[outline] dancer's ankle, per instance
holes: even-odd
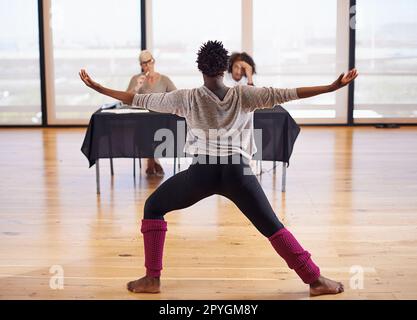
[[[149,279],[151,279],[160,280],[160,274],[154,273],[148,271],[145,276]]]
[[[309,284],[310,287],[316,287],[321,285],[322,283],[322,276],[320,275],[315,281]]]

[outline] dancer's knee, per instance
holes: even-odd
[[[157,199],[151,195],[145,202],[144,209],[144,219],[162,219],[166,212],[163,209],[159,200],[158,202]]]

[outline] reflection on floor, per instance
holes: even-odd
[[[144,274],[142,240],[139,227],[144,201],[162,181],[157,178],[148,179],[143,172],[133,180],[132,159],[118,159],[114,161],[115,176],[110,178],[109,161],[101,160],[101,196],[95,194],[95,171],[80,152],[85,129],[50,128],[46,129],[0,129],[0,174],[2,182],[0,186],[0,299],[73,299],[77,298],[134,299],[308,299],[308,289],[275,253],[268,243],[230,201],[219,196],[212,196],[187,209],[167,214],[168,227],[161,294],[147,296],[130,294],[125,288],[126,282]],[[302,127],[287,173],[287,193],[281,193],[281,165],[274,176],[271,162],[265,162],[262,167],[266,171],[259,179],[278,216],[312,254],[325,275],[345,282],[346,292],[342,295],[317,299],[356,299],[417,298],[417,129],[412,127],[395,130],[379,130],[369,127],[354,128]],[[172,164],[162,161],[168,179],[172,173]]]

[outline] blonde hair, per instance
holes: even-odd
[[[141,52],[139,56],[139,61],[142,62],[144,61],[144,57],[146,56],[150,56],[150,58],[154,60],[154,58],[152,54],[149,50],[145,50],[141,51]]]

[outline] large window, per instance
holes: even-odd
[[[266,0],[255,0],[253,4],[253,39],[254,57],[258,67],[258,84],[263,86],[286,87],[291,87],[328,84],[335,80],[340,73],[346,71],[348,67],[348,29],[347,25],[349,12],[348,1],[338,0],[299,0],[295,1],[279,0],[272,1]],[[304,122],[346,122],[347,107],[346,88],[339,92],[320,96],[310,99],[291,102],[285,106],[295,118],[304,119]]]
[[[417,24],[417,0],[356,0],[356,8],[350,8],[350,0],[89,0],[42,0],[44,30],[38,28],[39,0],[0,0],[0,125],[40,125],[42,121],[40,65],[44,65],[46,105],[48,124],[86,124],[94,111],[102,104],[114,101],[85,87],[78,77],[78,71],[84,67],[100,83],[116,89],[126,89],[132,76],[140,72],[138,58],[143,41],[156,59],[156,71],[168,75],[178,88],[191,88],[201,86],[203,81],[196,63],[197,52],[201,44],[209,40],[220,40],[230,52],[245,51],[252,55],[257,65],[256,86],[292,87],[328,84],[348,69],[349,57],[350,13],[355,12],[356,24],[356,66],[360,74],[354,85],[354,98],[353,115],[355,123],[406,122],[417,122]],[[336,92],[285,104],[286,108],[299,123],[311,123],[346,124],[348,117],[348,87]],[[45,61],[40,61],[39,38],[44,38]],[[146,38],[141,38],[145,33],[141,25],[146,25]],[[142,3],[147,11],[141,13]],[[144,15],[147,21],[140,21]]]
[[[354,114],[355,122],[365,122],[374,121],[378,122],[403,120],[409,122],[417,120],[417,0],[378,1],[374,0],[357,0],[356,53],[356,64],[361,74],[355,85],[355,109]]]
[[[37,0],[0,0],[0,125],[18,125],[25,124],[37,125],[41,124],[41,99],[40,76],[39,52],[38,17]]]
[[[86,68],[97,81],[107,86],[124,90],[128,85],[131,76],[140,72],[138,60],[141,44],[141,23],[140,0],[127,0],[123,1],[113,0],[51,0],[52,24],[53,64],[55,109],[51,116],[50,122],[54,123],[73,122],[89,119],[92,113],[101,104],[109,102],[109,98],[87,89],[78,76],[79,68]]]
[[[220,40],[229,51],[236,51],[241,50],[241,0],[212,0],[208,1],[198,0],[153,0],[152,5],[152,36],[150,40],[151,46],[147,46],[152,50],[156,60],[156,70],[169,76],[178,88],[190,88],[202,85],[201,75],[198,71],[196,62],[197,52],[201,44],[209,40]]]

